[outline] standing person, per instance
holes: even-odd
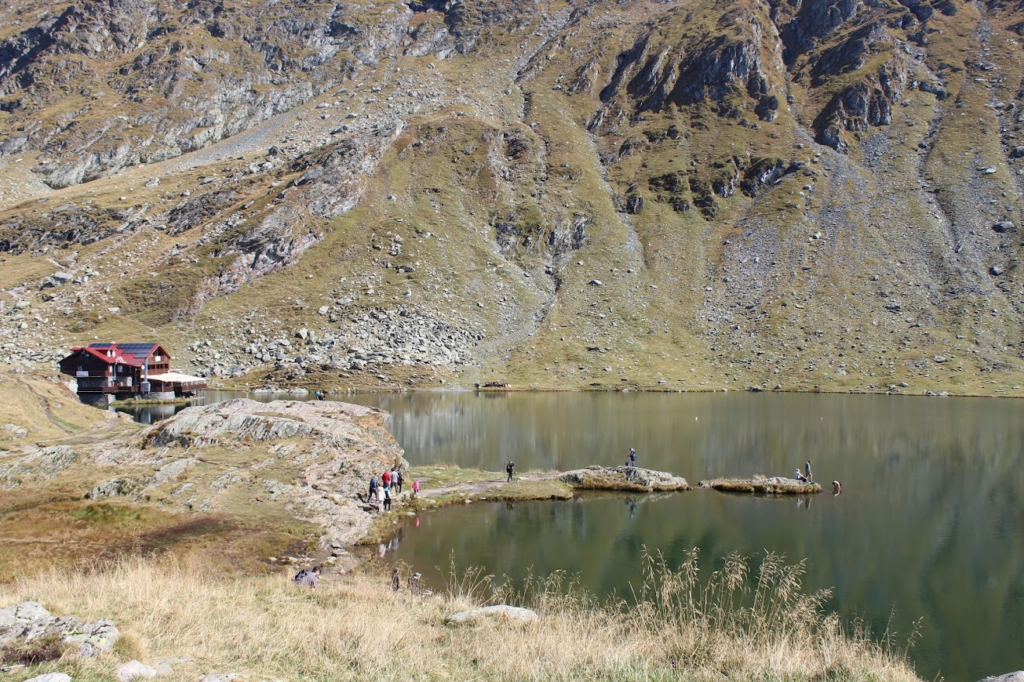
[[[630,466],[635,467],[636,465],[636,453],[635,449],[631,447],[629,455]]]
[[[507,482],[511,482],[513,480],[514,462],[510,460],[506,465],[507,477]]]
[[[391,489],[384,489],[384,511],[391,511],[392,505]]]
[[[391,487],[391,474],[389,470],[385,470],[382,475],[383,488],[388,489]]]
[[[367,500],[368,503],[373,504],[375,501],[377,488],[378,488],[377,478],[374,473],[371,477],[369,484],[369,494]]]
[[[401,469],[396,469],[394,477],[394,483],[396,488],[397,494],[401,495],[404,479]]]
[[[395,566],[392,571],[391,581],[393,590],[394,592],[398,592],[400,590],[400,586],[399,569]]]
[[[377,498],[378,512],[383,514],[384,508],[384,504],[386,493],[386,489],[382,486],[377,487]]]
[[[420,484],[418,479],[414,479],[412,486],[413,498],[417,499],[420,488]]]

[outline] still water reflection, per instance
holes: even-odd
[[[516,579],[565,569],[594,593],[627,595],[637,581],[642,547],[661,551],[677,564],[689,548],[699,547],[707,570],[733,549],[756,558],[771,550],[796,561],[807,559],[806,589],[835,588],[829,607],[850,618],[862,618],[879,634],[889,625],[905,637],[920,618],[920,638],[910,653],[922,677],[967,680],[1024,668],[1024,458],[1024,403],[1012,400],[823,395],[730,394],[421,394],[345,395],[347,401],[382,407],[392,413],[392,431],[413,464],[448,463],[500,471],[510,458],[520,471],[622,463],[635,446],[639,465],[684,475],[691,483],[717,475],[790,474],[810,458],[818,481],[842,480],[843,495],[820,494],[809,501],[732,496],[706,491],[646,497],[586,496],[573,501],[503,505],[482,503],[430,513],[404,528],[388,554],[421,570],[436,586],[452,552],[459,567],[483,566],[487,571]],[[207,403],[239,395],[209,392]]]
[[[576,574],[584,586],[600,594],[626,594],[638,580],[640,548],[659,549],[678,564],[688,548],[699,547],[709,569],[732,549],[757,557],[770,550],[807,563],[807,589],[835,588],[830,607],[849,617],[863,618],[879,633],[889,624],[905,637],[922,618],[912,657],[921,676],[963,680],[1024,668],[1024,480],[1022,403],[1009,400],[810,395],[693,394],[419,394],[359,397],[358,401],[377,405],[393,413],[392,429],[413,464],[441,462],[498,470],[511,458],[521,471],[622,463],[635,446],[641,465],[676,472],[692,482],[719,475],[788,474],[810,458],[818,481],[842,480],[843,495],[822,494],[809,501],[732,496],[706,491],[653,497],[599,496],[563,503],[479,504],[431,513],[405,529],[394,555],[439,581],[435,567],[445,567],[452,551],[459,566],[481,565],[493,573],[519,579],[560,569]]]

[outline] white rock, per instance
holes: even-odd
[[[450,623],[474,622],[480,619],[490,617],[502,617],[520,623],[536,621],[539,617],[535,612],[529,609],[504,605],[487,606],[453,614],[446,621]]]
[[[1024,670],[1022,670],[998,676],[983,678],[980,682],[1024,682]]]
[[[68,675],[64,673],[50,673],[38,676],[37,676],[25,681],[26,682],[71,682],[72,678]]]
[[[120,682],[130,682],[131,680],[152,678],[156,676],[156,670],[152,667],[136,660],[132,660],[119,666],[114,673]]]

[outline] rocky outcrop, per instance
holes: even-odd
[[[68,446],[62,445],[30,449],[27,454],[19,453],[0,459],[0,488],[10,488],[19,486],[25,483],[45,481],[55,477],[74,463],[79,457],[75,450]]]
[[[609,490],[642,492],[679,491],[689,490],[690,487],[684,478],[675,476],[669,473],[629,466],[608,467],[592,466],[588,468],[566,472],[558,478],[578,490]]]
[[[52,615],[47,609],[35,602],[24,602],[13,606],[0,609],[0,648],[23,642],[30,642],[38,638],[49,636],[56,637],[61,644],[73,648],[80,657],[90,657],[110,650],[120,637],[119,631],[110,620],[98,620],[83,623],[72,617],[60,617]]]
[[[765,494],[770,495],[799,495],[814,494],[822,492],[821,486],[816,483],[809,483],[785,477],[764,477],[756,476],[749,479],[720,479],[702,480],[697,486],[701,488],[708,488],[724,492]]]
[[[307,402],[279,401],[267,404],[244,399],[238,399],[210,406],[187,409],[146,432],[142,437],[153,446],[160,447],[171,444],[191,448],[275,441],[305,436],[314,437],[321,443],[339,448],[351,448],[361,444],[369,450],[365,429],[358,425],[359,421],[368,419],[375,424],[378,438],[386,433],[388,414],[372,408],[336,402]]]
[[[895,64],[885,64],[871,77],[847,87],[837,94],[815,120],[814,125],[819,142],[840,151],[849,150],[849,140],[846,133],[861,133],[869,128],[888,125],[892,122],[894,105],[903,91],[907,75]]]
[[[295,517],[318,524],[325,530],[320,542],[325,549],[343,547],[359,540],[369,531],[370,517],[362,509],[360,497],[370,476],[396,464],[407,467],[401,451],[388,430],[389,414],[372,408],[331,401],[302,402],[234,400],[214,405],[187,409],[141,434],[142,452],[129,449],[117,456],[121,463],[151,461],[156,454],[159,465],[155,473],[144,482],[145,488],[132,488],[128,494],[137,500],[156,499],[185,510],[208,511],[218,509],[218,500],[237,487],[259,492],[259,497],[281,505]],[[210,477],[204,474],[202,456],[194,454],[207,448],[253,448],[256,457],[266,457],[259,466],[252,467],[239,463]],[[262,476],[259,470],[272,463],[292,473]],[[194,456],[195,464],[189,468],[189,459],[182,456],[186,450]],[[186,483],[178,482],[187,467],[190,472]]]

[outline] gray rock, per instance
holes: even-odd
[[[998,233],[1006,233],[1015,232],[1016,228],[1015,224],[1011,221],[999,221],[994,223],[992,227],[993,230]]]
[[[987,677],[978,682],[1024,682],[1024,670],[1022,670],[998,676]]]
[[[138,482],[133,479],[125,477],[118,477],[109,481],[97,485],[85,495],[86,499],[90,499],[94,500],[109,497],[129,495],[138,487]]]
[[[1004,271],[1003,268],[997,265],[991,266],[989,271],[992,276],[998,276],[1002,275]]]
[[[39,604],[34,602],[24,602],[17,605],[0,610],[0,647],[17,640],[28,641],[46,635],[56,635],[61,643],[67,645],[77,645],[79,657],[89,657],[111,649],[121,635],[112,622],[105,620],[100,620],[83,623],[72,617],[55,617]]]
[[[49,673],[31,678],[24,682],[72,682],[72,677],[64,673]]]
[[[684,491],[690,487],[685,479],[668,473],[631,466],[603,467],[594,465],[587,468],[566,472],[560,476],[560,480],[578,489],[593,490],[618,490],[644,492],[663,491]]]
[[[131,680],[152,678],[157,675],[157,671],[152,667],[135,660],[119,665],[114,674],[120,682],[130,682]]]
[[[486,618],[501,617],[517,623],[525,623],[538,620],[537,613],[529,609],[504,605],[496,605],[487,607],[482,607],[454,614],[447,618],[447,622],[455,624],[460,623],[471,623]]]
[[[198,682],[232,682],[239,677],[234,673],[211,673],[202,677]]]

